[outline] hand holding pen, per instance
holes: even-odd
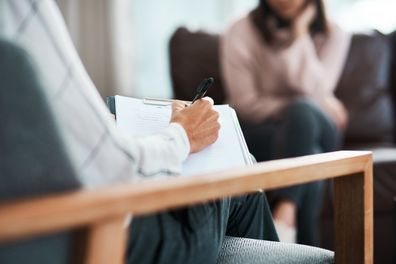
[[[203,100],[198,100],[204,97],[208,89],[213,83],[213,78],[210,78],[203,80],[197,89],[197,93],[193,99],[191,105],[186,108],[184,102],[176,101],[172,104],[172,112],[171,123],[178,123],[184,128],[190,143],[190,152],[192,153],[197,152],[208,146],[216,141],[218,137],[220,128],[219,118],[219,114],[213,107],[213,100],[210,98]]]

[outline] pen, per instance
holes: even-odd
[[[204,79],[199,85],[196,91],[196,94],[194,98],[193,99],[191,104],[192,104],[196,101],[203,98],[211,85],[214,83],[214,78],[210,77],[211,78]]]

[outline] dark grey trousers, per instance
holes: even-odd
[[[127,258],[129,263],[170,263],[174,264],[181,263],[215,263],[225,235],[231,236],[279,241],[273,225],[271,213],[264,193],[255,193],[255,194],[233,198],[228,198],[218,201],[175,211],[167,212],[150,216],[134,219],[131,226],[131,231]]]
[[[287,106],[278,118],[267,120],[258,125],[243,124],[243,129],[250,152],[255,156],[258,161],[262,161],[300,156],[332,151],[336,150],[340,146],[341,136],[337,130],[334,122],[327,117],[317,106],[304,99],[298,99]],[[319,217],[322,199],[322,182],[317,182],[283,189],[269,192],[268,195],[271,207],[276,206],[277,202],[284,199],[293,201],[298,206],[297,225],[297,239],[298,243],[316,246],[319,246]]]

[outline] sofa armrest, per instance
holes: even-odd
[[[334,178],[335,196],[335,209],[336,263],[373,263],[373,213],[372,156],[370,152],[356,152],[342,151],[260,163],[246,168],[191,177],[179,177],[144,181],[140,183],[121,186],[116,186],[98,190],[87,190],[37,199],[0,204],[0,243],[54,232],[82,227],[88,227],[88,242],[85,263],[122,263],[127,233],[123,223],[128,214],[143,215],[229,196],[253,192],[260,189],[268,190],[320,180]]]

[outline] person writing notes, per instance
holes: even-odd
[[[43,98],[39,100],[53,116],[73,171],[82,188],[94,189],[119,184],[128,184],[154,177],[183,177],[180,173],[184,162],[190,152],[197,152],[209,146],[217,140],[219,129],[218,114],[213,108],[213,101],[209,99],[200,99],[187,108],[181,101],[173,103],[171,117],[162,131],[149,136],[135,137],[118,129],[107,108],[89,77],[70,38],[60,12],[54,0],[0,0],[0,18],[2,22],[0,29],[0,65],[4,76],[1,90],[13,110],[20,111],[17,105],[28,105],[32,98],[20,95],[25,91],[38,91]],[[246,257],[239,263],[272,263],[281,259],[288,264],[292,260],[301,263],[319,263],[334,263],[333,253],[328,251],[299,246],[295,247],[276,243],[276,245],[261,240],[278,240],[265,194],[259,191],[248,195],[232,198],[227,197],[223,199],[133,219],[125,258],[125,263],[217,263],[222,248],[237,247],[237,250],[225,250],[226,259],[232,258],[236,252],[241,253]],[[39,243],[36,248],[22,248],[17,254],[13,251],[0,250],[0,260],[6,259],[5,263],[47,263],[51,250]],[[237,245],[223,245],[227,236],[247,238]],[[30,115],[23,114],[19,123],[28,124]],[[28,189],[25,181],[18,178],[17,183]],[[43,115],[39,115],[37,123],[46,122]],[[4,164],[14,164],[19,161],[16,154],[15,159]],[[49,182],[55,173],[50,171],[47,176]],[[9,117],[14,111],[6,111],[2,114]],[[44,260],[35,259],[41,253]],[[29,173],[19,177],[30,177]],[[12,160],[12,154],[6,157]],[[40,185],[43,181],[34,184]]]

